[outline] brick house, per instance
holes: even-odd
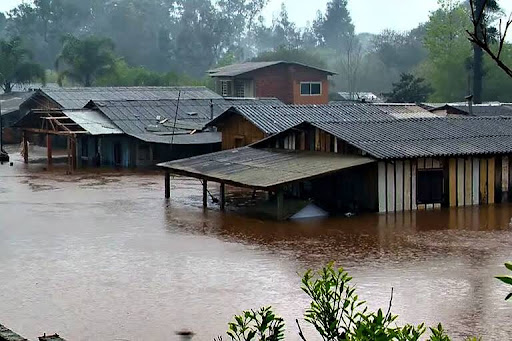
[[[336,73],[315,67],[293,62],[274,61],[272,62],[249,62],[227,66],[215,69],[209,71],[209,75],[215,79],[215,89],[217,93],[225,97],[273,97],[277,98],[286,104],[328,104],[329,88],[328,77]]]

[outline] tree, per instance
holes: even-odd
[[[8,41],[4,40],[0,40],[0,86],[4,92],[9,93],[12,91],[14,85],[28,83],[38,79],[45,83],[45,73],[43,68],[38,64],[33,62],[31,52],[24,47],[20,38],[14,38]]]
[[[86,87],[92,86],[96,78],[112,71],[116,60],[114,53],[114,45],[111,40],[92,36],[81,39],[69,35],[62,39],[63,45],[62,50],[56,61],[56,68],[59,72],[59,84],[65,77]]]
[[[278,61],[295,62],[304,64],[320,68],[326,68],[327,65],[324,59],[310,51],[302,49],[290,49],[283,47],[281,47],[273,51],[264,52],[260,54],[256,57],[251,60],[254,61]]]
[[[340,68],[340,75],[344,80],[346,84],[346,89],[350,94],[351,99],[353,94],[357,92],[358,82],[360,75],[360,71],[363,61],[363,52],[362,47],[357,37],[353,33],[348,39],[343,48],[340,54],[339,64]]]
[[[428,56],[420,71],[423,77],[428,80],[434,90],[431,100],[439,102],[462,101],[471,91],[470,82],[471,76],[469,67],[472,53],[472,48],[466,38],[466,30],[470,25],[468,18],[470,14],[468,8],[462,4],[456,3],[449,0],[444,0],[440,2],[440,8],[431,14],[429,20],[425,25],[426,33],[424,41]]]
[[[392,92],[386,95],[388,102],[397,103],[416,103],[425,102],[429,96],[432,92],[432,88],[428,85],[424,83],[425,79],[417,77],[411,74],[402,73],[399,83],[393,83],[393,88]]]
[[[339,51],[354,33],[354,26],[349,12],[347,6],[348,0],[331,0],[327,5],[327,9],[325,15],[319,14],[313,25],[319,41],[325,46]]]

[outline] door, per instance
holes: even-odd
[[[118,143],[114,143],[114,164],[116,167],[120,167],[122,164],[122,152],[121,143],[117,142]]]

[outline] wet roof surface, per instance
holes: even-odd
[[[230,115],[234,114],[238,114],[244,117],[266,134],[275,134],[307,121],[345,122],[346,121],[378,121],[395,120],[395,117],[387,114],[375,106],[369,104],[353,103],[346,103],[344,104],[316,105],[289,106],[285,105],[277,106],[268,106],[264,105],[254,106],[237,106],[219,116],[219,117],[207,125],[214,126]]]
[[[91,87],[89,88],[81,87],[79,88],[42,88],[41,91],[60,105],[63,109],[82,109],[90,100],[110,100],[114,101],[125,100],[177,100],[179,95],[181,99],[222,99],[222,97],[209,89],[205,87]]]
[[[0,94],[0,98],[1,114],[6,114],[15,111],[19,110],[19,106],[34,93],[32,92],[13,92],[8,94]]]
[[[261,69],[281,64],[285,64],[298,66],[312,69],[329,74],[330,75],[334,75],[335,73],[330,71],[315,67],[299,63],[292,62],[278,61],[271,61],[269,62],[249,62],[231,65],[219,68],[213,69],[208,71],[212,77],[233,77],[241,75]]]
[[[374,160],[364,157],[312,152],[258,149],[249,147],[244,147],[237,149],[224,151],[161,164],[159,166],[184,175],[208,179],[244,187],[266,189],[293,182],[307,179],[348,168],[373,162]]]
[[[70,118],[70,119],[92,135],[102,135],[119,134],[123,134],[123,131],[118,128],[110,119],[101,113],[97,111],[93,110],[63,110],[63,114]]]
[[[496,117],[474,118],[450,118],[414,119],[376,122],[372,121],[362,122],[311,122],[311,124],[339,138],[377,158],[384,159],[422,157],[492,154],[508,153],[512,152],[512,118]]]

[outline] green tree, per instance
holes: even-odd
[[[495,277],[499,280],[508,285],[512,287],[512,276],[508,275],[504,275],[506,276],[501,276]],[[506,264],[505,262],[505,267],[510,271],[512,271],[512,262],[507,262]],[[506,300],[508,300],[512,299],[512,292],[507,295]]]
[[[111,40],[92,36],[81,39],[69,35],[62,39],[63,45],[62,50],[56,61],[56,68],[59,72],[59,84],[65,78],[82,85],[86,87],[92,86],[97,78],[112,71],[115,64],[116,58],[114,54],[114,45]]]
[[[335,50],[339,50],[343,48],[350,36],[354,35],[354,26],[347,6],[348,2],[347,0],[331,0],[327,5],[327,9],[325,15],[319,15],[314,23],[314,28],[319,41],[325,46]]]
[[[425,46],[428,52],[428,57],[425,63],[421,67],[420,71],[422,75],[431,85],[434,91],[430,99],[437,102],[462,101],[467,94],[471,92],[471,85],[470,63],[472,52],[472,48],[466,38],[466,29],[470,26],[469,13],[467,6],[448,0],[440,0],[440,8],[432,13],[429,20],[426,25]]]
[[[428,97],[432,92],[432,88],[427,84],[425,84],[425,79],[417,77],[411,74],[403,73],[400,78],[400,81],[396,83],[393,83],[393,89],[391,93],[385,95],[387,98],[388,102],[397,103],[418,103],[427,101]]]
[[[285,47],[280,47],[275,50],[261,53],[256,57],[251,60],[254,61],[280,61],[295,62],[317,67],[322,68],[327,68],[327,64],[324,58],[312,51],[298,48],[294,48],[290,49]]]
[[[4,92],[9,93],[11,92],[14,85],[19,84],[28,83],[37,80],[41,80],[44,84],[45,80],[45,72],[41,65],[33,62],[31,52],[24,47],[20,38],[14,38],[8,41],[4,40],[0,40],[0,86]]]

